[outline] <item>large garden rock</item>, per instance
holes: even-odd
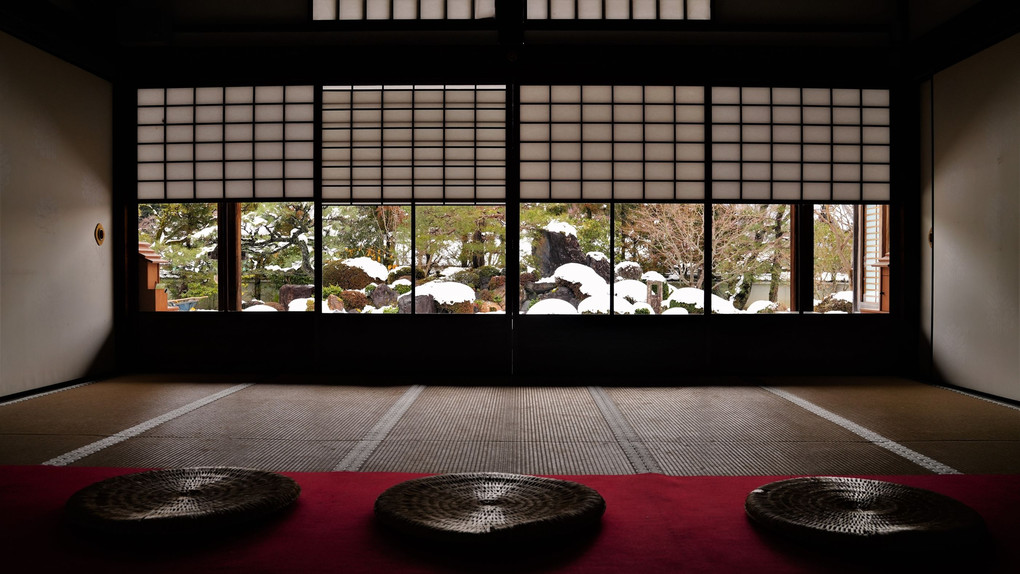
[[[397,302],[399,294],[392,288],[385,284],[381,284],[373,290],[370,297],[374,306],[378,308],[395,305]]]
[[[327,307],[332,311],[337,312],[341,312],[346,311],[342,300],[334,294],[330,294],[327,299]]]
[[[289,308],[289,304],[296,299],[314,297],[315,288],[314,285],[303,285],[285,284],[280,287],[279,296],[279,301],[282,306]]]
[[[640,280],[643,272],[640,264],[632,261],[624,261],[616,266],[616,281],[629,280]]]
[[[611,262],[605,255],[599,252],[592,252],[587,254],[586,255],[584,264],[596,271],[608,284],[611,278]]]
[[[538,238],[532,245],[532,251],[539,269],[543,277],[551,276],[560,266],[569,263],[586,263],[586,255],[581,251],[577,236],[558,232],[552,232],[542,229]]]
[[[434,298],[430,295],[418,295],[414,301],[414,312],[418,314],[435,314],[437,310]],[[398,313],[405,314],[411,313],[411,308],[412,302],[410,293],[405,293],[398,298]]]

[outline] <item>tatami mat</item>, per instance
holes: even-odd
[[[137,437],[103,449],[72,464],[76,466],[98,466],[152,468],[173,468],[193,466],[235,466],[275,471],[330,471],[350,450],[354,443],[347,441],[306,441],[208,437],[204,438],[186,437]]]
[[[328,383],[328,379],[120,377],[0,406],[0,464],[64,464],[123,467],[243,466],[280,471],[360,470],[434,473],[496,471],[538,474],[626,474],[652,471],[675,475],[915,474],[933,472],[1020,473],[1020,411],[970,396],[901,379],[775,379],[734,382],[718,380],[687,387],[453,386],[417,381],[415,385],[349,386]]]

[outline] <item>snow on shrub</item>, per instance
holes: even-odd
[[[476,298],[475,291],[471,287],[461,283],[455,282],[433,281],[419,286],[415,290],[415,295],[431,295],[437,303],[447,305],[466,302],[473,302]]]
[[[540,301],[529,308],[526,314],[534,314],[539,315],[543,314],[550,315],[574,315],[578,314],[578,310],[574,308],[571,304],[563,300],[554,298]]]
[[[579,313],[604,314],[609,314],[609,293],[586,298],[579,303],[577,310]],[[634,309],[628,301],[618,296],[614,300],[614,304],[615,312],[627,314]]]
[[[616,296],[629,299],[635,303],[643,302],[647,302],[647,287],[645,283],[637,280],[623,280],[617,282],[614,287]]]
[[[357,258],[346,259],[341,262],[349,266],[359,268],[371,277],[384,282],[390,274],[385,265],[367,257],[359,257]]]
[[[778,303],[772,302],[765,300],[758,300],[753,302],[747,307],[746,312],[753,314],[770,311],[773,312],[778,309]]]
[[[608,283],[594,270],[586,265],[575,263],[567,263],[557,268],[553,275],[554,278],[567,282],[579,284],[579,288],[580,292],[588,296],[592,296],[609,293]]]

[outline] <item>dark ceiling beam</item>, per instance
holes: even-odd
[[[0,2],[0,30],[67,62],[109,81],[113,80],[115,74],[112,26],[112,7],[103,2],[96,2],[86,10],[76,3],[55,3],[45,0],[34,0],[24,1],[13,0]]]
[[[1020,0],[983,0],[948,22],[925,34],[908,45],[904,73],[914,80],[924,79],[1020,32]]]

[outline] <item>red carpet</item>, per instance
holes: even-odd
[[[959,557],[885,556],[831,549],[813,549],[763,535],[746,520],[742,504],[749,490],[782,477],[668,477],[659,475],[562,477],[597,488],[608,504],[601,531],[587,542],[564,549],[552,544],[538,548],[520,546],[470,550],[411,544],[376,527],[372,515],[373,500],[387,487],[418,475],[387,473],[285,473],[300,484],[303,491],[293,511],[253,530],[196,544],[169,540],[132,541],[86,536],[63,523],[62,506],[72,492],[99,480],[135,469],[34,467],[0,467],[0,556],[6,572],[383,572],[624,572],[630,574],[689,572],[761,572],[900,571],[1020,572],[1020,476],[905,476],[880,478],[940,492],[964,502],[983,515],[990,533],[990,545]]]

